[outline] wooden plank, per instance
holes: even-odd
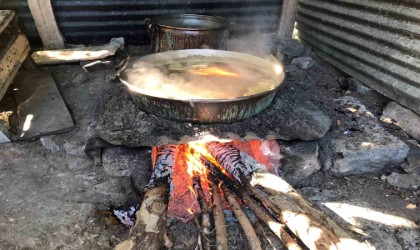
[[[282,6],[281,14],[277,33],[280,37],[287,38],[292,38],[292,35],[298,7],[299,0],[284,0]]]
[[[0,35],[3,31],[9,24],[15,16],[15,15],[14,11],[8,10],[0,10]]]
[[[31,57],[37,65],[43,65],[65,63],[70,63],[74,62],[95,60],[102,59],[115,54],[119,46],[112,44],[106,44],[108,45],[97,46],[93,46],[81,48],[77,48],[57,50],[52,50],[38,51],[33,53]]]
[[[39,70],[22,71],[18,73],[14,81],[14,94],[18,108],[18,113],[20,124],[18,135],[18,139],[35,139],[41,136],[56,133],[65,132],[74,127],[73,120],[57,88],[54,80],[49,70],[43,69]]]
[[[39,34],[45,48],[48,49],[61,49],[65,47],[64,40],[60,32],[56,22],[50,0],[28,0],[28,5],[36,25]]]
[[[8,52],[4,57],[0,59],[0,100],[2,99],[8,88],[12,82],[14,77],[17,73],[21,65],[28,55],[30,50],[29,44],[24,35],[19,35],[14,44],[18,43],[15,48],[14,46],[12,52]]]

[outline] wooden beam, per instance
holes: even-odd
[[[9,10],[0,10],[0,35],[3,31],[9,24],[12,20],[14,18],[15,14],[13,11]]]
[[[292,38],[293,31],[297,13],[299,0],[283,0],[280,19],[277,33],[280,37],[287,38]]]
[[[50,0],[28,0],[28,5],[36,25],[39,34],[45,48],[48,49],[61,49],[65,47],[64,40],[58,28],[54,15]]]
[[[17,73],[21,65],[26,58],[30,50],[29,43],[24,35],[20,35],[16,37],[13,43],[11,43],[10,47],[6,48],[4,54],[0,56],[0,101],[13,80],[14,77]]]

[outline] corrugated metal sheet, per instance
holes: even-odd
[[[127,43],[136,44],[150,44],[143,21],[145,18],[159,15],[184,13],[218,15],[224,17],[233,22],[232,32],[240,32],[258,30],[264,32],[275,32],[281,7],[281,1],[275,0],[217,0],[213,1],[205,0],[124,0],[113,0],[101,1],[89,0],[85,1],[65,0],[51,0],[59,28],[68,43],[83,43],[88,44],[109,42],[110,38],[121,36],[125,37]],[[31,42],[40,42],[35,26],[28,7],[26,0],[0,0],[0,9],[12,9],[17,11],[23,22],[26,33]]]
[[[318,55],[335,66],[381,93],[395,100],[420,114],[420,2],[411,0],[399,1],[377,0],[300,0],[297,21],[298,35],[301,41],[311,46]]]

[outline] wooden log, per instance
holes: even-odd
[[[80,48],[76,48],[56,50],[47,50],[34,52],[31,56],[37,65],[45,65],[66,63],[70,63],[84,61],[96,60],[105,58],[114,55],[118,49],[118,45],[110,44],[99,46],[93,46]]]
[[[28,0],[28,5],[35,23],[37,29],[43,44],[46,49],[61,49],[65,47],[64,40],[60,32],[56,22],[50,0]]]
[[[244,203],[250,207],[250,208],[262,222],[268,226],[272,231],[283,243],[288,249],[293,250],[298,250],[303,249],[291,235],[287,231],[284,225],[278,222],[261,206],[245,192],[239,187],[240,185],[234,180],[229,178],[225,175],[212,163],[206,160],[204,163],[206,167],[215,178],[220,181],[228,188],[242,199]]]
[[[139,250],[160,249],[165,243],[166,214],[167,208],[167,200],[166,196],[168,192],[168,184],[163,184],[152,189],[146,192],[144,199],[139,210],[136,214],[136,220],[135,224],[131,230],[128,238],[120,243],[115,248],[115,250]]]
[[[261,250],[261,243],[253,227],[253,226],[246,215],[241,208],[236,198],[226,187],[222,185],[222,189],[224,193],[226,199],[230,205],[233,212],[238,221],[242,228],[247,239],[249,248],[252,250]]]
[[[200,181],[200,175],[196,175],[192,177],[192,179],[193,187],[196,193],[196,197],[200,206],[201,212],[201,218],[200,231],[202,232],[201,237],[201,245],[205,250],[209,250],[210,248],[210,241],[209,237],[211,232],[210,227],[211,229],[210,211],[209,206],[206,201],[204,193],[202,189]]]
[[[282,1],[282,6],[279,24],[278,28],[277,33],[280,37],[287,38],[292,38],[292,35],[294,27],[294,23],[295,23],[299,0],[284,0],[286,1]]]
[[[220,191],[219,187],[215,182],[214,177],[210,174],[209,173],[208,178],[210,181],[210,186],[212,193],[212,207],[214,222],[216,233],[217,250],[227,250],[228,248],[228,244],[227,233],[224,214],[222,202],[220,195]]]
[[[311,249],[373,249],[371,246],[359,239],[345,227],[335,222],[316,206],[310,202],[299,193],[290,185],[280,177],[270,173],[265,170],[260,170],[253,174],[250,183],[253,186],[259,186],[269,194],[266,195],[261,192],[257,195],[258,199],[267,199],[261,202],[268,205],[278,216],[281,222],[285,224],[305,245]]]

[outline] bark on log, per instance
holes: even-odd
[[[300,238],[305,245],[311,249],[373,249],[370,245],[360,240],[351,232],[343,226],[338,224],[330,218],[316,206],[311,203],[301,195],[290,185],[280,177],[272,174],[265,170],[261,170],[252,175],[252,179],[250,183],[253,186],[257,185],[263,188],[270,195],[265,195],[266,202],[261,201],[278,215],[281,222],[285,224],[296,236]],[[256,197],[261,198],[262,192],[261,193]]]
[[[152,189],[146,192],[144,199],[139,210],[136,214],[136,220],[135,224],[131,230],[128,238],[120,243],[115,248],[115,250],[139,250],[160,249],[165,243],[166,214],[167,206],[166,196],[168,191],[168,184],[163,184]]]
[[[245,213],[244,213],[235,197],[225,186],[222,186],[222,189],[225,195],[226,200],[227,200],[231,207],[231,208],[234,213],[236,218],[241,226],[247,239],[249,248],[252,250],[262,250],[261,245],[261,243],[251,223]]]
[[[212,197],[213,201],[212,208],[216,234],[217,250],[227,250],[228,248],[228,244],[227,233],[224,214],[223,209],[222,201],[220,195],[220,190],[218,186],[215,182],[213,177],[210,174],[208,177],[210,181],[210,187],[212,191]]]

